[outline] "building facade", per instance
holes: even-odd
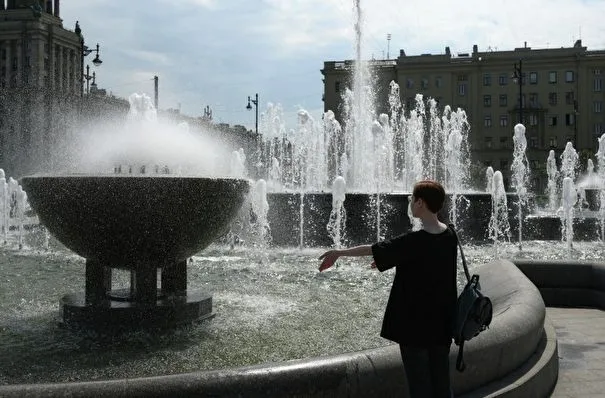
[[[0,166],[10,175],[17,177],[46,168],[51,160],[54,146],[67,126],[77,118],[82,96],[83,37],[78,33],[64,28],[60,16],[60,0],[49,1],[25,0],[0,0]]]
[[[481,167],[491,166],[503,172],[505,180],[509,180],[513,145],[513,127],[522,117],[528,143],[527,155],[532,173],[534,189],[543,191],[546,183],[545,165],[548,153],[553,148],[558,158],[568,141],[572,142],[584,162],[581,167],[586,168],[586,159],[593,156],[597,148],[597,137],[605,132],[603,76],[605,69],[605,50],[588,50],[579,40],[571,47],[533,49],[526,46],[509,51],[480,51],[475,44],[472,52],[453,55],[447,46],[444,54],[425,54],[409,56],[402,49],[397,60],[385,60],[369,61],[377,80],[377,113],[388,113],[388,84],[393,80],[399,85],[402,104],[409,110],[417,93],[436,99],[440,106],[449,105],[454,109],[460,107],[466,111],[471,127],[469,137],[474,165]],[[324,62],[324,109],[334,111],[338,120],[342,123],[342,92],[350,83],[353,61]]]

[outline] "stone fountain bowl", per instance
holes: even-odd
[[[21,178],[21,184],[26,192],[31,206],[49,232],[67,247],[88,260],[98,261],[110,267],[130,269],[138,269],[153,265],[160,267],[171,265],[184,260],[202,250],[228,229],[231,221],[237,214],[249,189],[248,180],[229,178],[212,178],[169,176],[125,176],[61,175],[53,176],[41,175]]]

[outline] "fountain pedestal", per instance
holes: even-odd
[[[86,280],[84,293],[74,293],[65,295],[60,299],[60,304],[64,325],[71,327],[101,330],[128,330],[144,328],[162,328],[175,326],[209,318],[215,315],[212,309],[212,296],[208,293],[194,290],[187,291],[187,261],[181,261],[170,266],[160,267],[149,266],[131,270],[130,287],[125,289],[112,289],[112,267],[99,261],[86,260]],[[157,286],[158,270],[160,271],[160,287]]]

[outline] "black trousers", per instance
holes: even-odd
[[[437,346],[425,348],[404,346],[400,344],[400,349],[408,382],[409,390],[411,398],[448,398],[453,397],[450,380],[449,357],[450,346]]]

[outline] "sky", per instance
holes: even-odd
[[[153,96],[153,76],[159,76],[159,109],[179,108],[183,114],[201,116],[206,105],[212,108],[214,122],[244,125],[250,129],[254,129],[255,111],[246,111],[247,97],[259,94],[259,113],[264,111],[268,103],[281,104],[288,129],[293,128],[298,110],[305,109],[318,120],[324,111],[321,99],[323,87],[321,70],[325,61],[338,61],[355,58],[355,4],[359,2],[362,18],[362,58],[395,58],[403,48],[408,56],[424,53],[441,54],[448,45],[453,52],[472,52],[473,43],[481,50],[511,50],[526,44],[533,48],[570,47],[579,37],[589,50],[605,49],[605,0],[467,0],[456,2],[441,0],[111,0],[61,0],[61,16],[65,28],[73,30],[78,20],[87,45],[93,48],[99,42],[102,65],[97,68],[92,65],[94,54],[86,59],[96,73],[98,87],[124,98],[135,92]]]

